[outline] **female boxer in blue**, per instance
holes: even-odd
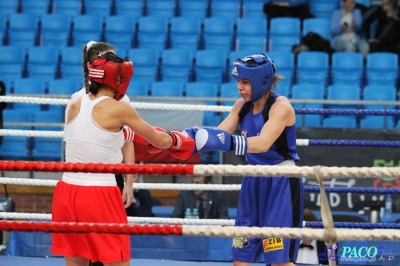
[[[237,100],[227,118],[216,128],[190,128],[185,130],[196,140],[196,148],[201,153],[217,150],[226,152],[234,151],[236,155],[246,155],[246,161],[252,165],[270,165],[295,166],[295,162],[299,160],[296,150],[295,112],[288,99],[275,93],[275,84],[284,77],[275,74],[276,70],[273,61],[263,54],[256,54],[237,59],[233,62],[232,77],[237,79],[237,88],[242,98]],[[286,177],[266,177],[246,176],[243,180],[240,193],[235,224],[237,226],[276,227],[302,227],[303,199],[302,179]],[[275,237],[271,238],[267,236],[263,239],[249,238],[244,235],[233,239],[232,252],[233,266],[244,266],[254,262],[258,262],[263,253],[266,265],[293,265],[297,257],[300,240]],[[240,124],[241,136],[232,136],[232,134]]]

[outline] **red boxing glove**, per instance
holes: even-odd
[[[170,132],[166,132],[171,136],[173,140],[173,144],[172,145],[168,150],[169,153],[174,157],[179,159],[184,160],[188,159],[192,154],[194,150],[195,146],[195,142],[185,131],[181,132],[177,131],[168,131]]]
[[[129,142],[133,142],[135,137],[135,135],[134,131],[130,128],[126,126],[124,126],[123,129],[123,131],[125,143]]]

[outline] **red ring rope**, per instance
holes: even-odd
[[[157,174],[164,175],[168,174],[185,175],[192,175],[194,171],[194,165],[178,164],[119,164],[87,163],[67,163],[63,162],[21,161],[4,161],[0,160],[0,171],[30,171],[53,172],[83,172],[106,173],[135,174]]]
[[[182,235],[182,225],[145,225],[101,223],[83,223],[61,222],[44,222],[22,221],[0,221],[0,230],[11,231],[36,231],[58,233],[98,233],[121,234],[140,235],[144,234],[149,235]]]

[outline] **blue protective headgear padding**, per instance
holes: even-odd
[[[264,94],[271,86],[274,80],[275,73],[276,71],[275,66],[272,60],[264,54],[260,53],[256,54],[237,59],[233,62],[232,77],[236,79],[245,79],[250,81],[252,86],[252,92],[251,101],[254,102],[260,99]]]

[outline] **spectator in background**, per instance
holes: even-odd
[[[224,191],[214,191],[194,190],[192,191],[188,190],[184,190],[180,192],[173,212],[171,216],[173,218],[184,218],[186,209],[190,208],[192,212],[195,207],[199,212],[199,219],[229,219],[228,212],[226,196]],[[202,176],[198,177],[192,177],[192,184],[211,184],[211,176]],[[202,209],[204,210],[204,214],[202,214]]]
[[[0,129],[3,129],[3,110],[7,108],[7,103],[5,102],[0,102]],[[6,88],[5,83],[2,81],[0,81],[0,96],[5,96]],[[0,145],[1,145],[3,140],[3,136],[0,136]]]
[[[304,238],[305,239],[301,239],[300,247],[297,258],[296,263],[303,264],[309,264],[316,265],[321,264],[328,265],[329,262],[326,256],[326,251],[324,241],[317,240]],[[311,209],[305,208],[303,214],[303,221],[318,222],[318,219],[316,215]],[[335,262],[338,264],[338,261]]]
[[[308,4],[308,0],[272,0],[264,4],[263,9],[264,13],[267,15],[268,21],[272,18],[279,17],[296,17],[301,19],[301,20],[314,17],[310,12],[309,6]]]
[[[152,199],[149,190],[143,189],[134,189],[133,192],[133,196],[132,203],[129,207],[125,209],[127,214],[127,216],[142,217],[155,217],[155,216],[152,211]],[[139,183],[139,177],[138,175],[134,175],[133,183]]]
[[[366,56],[369,50],[368,44],[361,36],[362,17],[360,10],[355,8],[356,5],[355,0],[343,0],[343,8],[335,10],[332,15],[331,22],[331,30],[332,38],[331,42],[332,48],[336,51],[359,52]]]
[[[382,3],[381,8],[375,8],[373,13],[366,17],[362,25],[363,32],[365,36],[368,41],[369,47],[369,52],[391,52],[396,53],[400,55],[400,26],[398,5],[397,0],[383,0]],[[371,29],[373,24],[374,26],[374,33],[371,37]],[[377,25],[372,23],[377,22]]]

